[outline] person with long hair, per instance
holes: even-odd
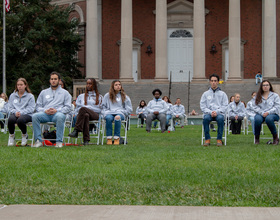
[[[84,145],[88,145],[90,140],[89,129],[89,121],[96,120],[100,119],[99,118],[99,113],[101,112],[102,108],[102,101],[103,97],[99,93],[96,80],[91,78],[92,79],[87,79],[85,93],[81,94],[77,97],[76,104],[76,108],[75,112],[78,112],[77,115],[74,131],[68,135],[71,137],[76,138],[77,138],[79,132],[83,132],[83,141]]]
[[[5,132],[4,126],[5,124],[5,118],[8,116],[3,114],[8,114],[8,98],[6,94],[4,93],[3,92],[0,96],[0,120],[1,132]]]
[[[141,100],[138,107],[137,106],[136,113],[141,120],[141,128],[143,128],[144,120],[145,122],[147,114],[146,111],[146,106],[147,106],[145,101],[143,100]]]
[[[254,122],[255,112],[253,110],[253,106],[255,101],[254,98],[256,96],[256,92],[252,92],[251,95],[252,98],[251,99],[247,104],[246,111],[246,115],[248,120],[250,120],[252,128],[253,133],[255,136],[255,127]]]
[[[231,122],[231,128],[232,134],[239,134],[241,133],[241,129],[242,121],[244,118],[246,114],[246,111],[245,106],[240,100],[240,94],[238,93],[237,92],[234,96],[234,101],[229,103],[228,108],[228,115],[229,119]]]
[[[265,121],[270,131],[273,136],[273,144],[278,146],[279,142],[279,136],[278,138],[276,127],[274,123],[275,121],[279,121],[280,99],[278,94],[274,92],[273,88],[271,84],[268,80],[263,80],[260,85],[259,89],[255,98],[255,102],[253,106],[253,110],[255,113],[254,122],[255,120],[255,144],[259,144],[259,140],[260,136],[261,128],[262,123]]]
[[[119,145],[120,143],[121,120],[123,120],[130,115],[133,109],[132,106],[130,98],[125,93],[121,83],[119,80],[112,81],[108,94],[107,92],[105,95],[102,104],[102,114],[104,117],[106,121],[106,127],[107,145],[112,145],[113,141],[112,142],[112,138],[114,138],[114,145]],[[112,136],[113,132],[112,126],[113,120],[115,124],[114,131],[114,137]]]
[[[35,107],[35,99],[29,88],[27,81],[23,78],[19,78],[16,83],[14,92],[10,95],[9,102],[9,106],[8,106],[10,114],[8,120],[8,128],[10,135],[9,134],[8,146],[13,146],[16,144],[15,141],[15,137],[14,133],[15,129],[15,124],[17,124],[22,133],[22,138],[21,145],[24,146],[27,144],[28,135],[27,134],[27,128],[26,123],[31,122],[32,120],[32,114],[34,113]]]
[[[173,105],[172,104],[172,103],[169,97],[167,96],[163,96],[163,98],[162,98],[166,103],[168,107],[168,110],[166,112],[166,130],[168,130],[169,123],[172,117],[172,110],[171,110]]]

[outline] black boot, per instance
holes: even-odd
[[[83,145],[89,145],[90,144],[88,140],[84,141]]]
[[[67,136],[69,136],[75,138],[79,137],[78,136],[78,130],[74,129],[74,131]]]
[[[260,136],[259,135],[255,135],[255,144],[259,144],[259,138]]]
[[[278,145],[279,143],[279,139],[277,134],[273,134],[273,145]]]

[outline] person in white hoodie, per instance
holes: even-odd
[[[181,103],[181,99],[179,98],[176,99],[176,104],[172,106],[172,114],[173,124],[175,128],[175,120],[180,119],[180,127],[183,128],[184,126],[185,112],[185,108]]]
[[[126,94],[123,89],[121,82],[118,80],[114,80],[111,84],[110,88],[108,93],[105,94],[102,104],[102,114],[106,121],[106,127],[107,145],[112,145],[112,136],[113,132],[112,129],[112,125],[113,121],[115,122],[114,133],[114,145],[119,145],[120,143],[121,120],[123,120],[129,116],[133,110],[130,98]]]
[[[253,106],[253,110],[255,113],[254,122],[255,120],[255,144],[259,144],[259,139],[261,130],[261,126],[264,121],[265,121],[273,137],[273,142],[274,146],[279,144],[279,140],[276,127],[274,123],[275,121],[279,121],[280,101],[279,94],[275,93],[271,84],[268,80],[265,80],[261,82],[260,87],[255,97],[255,101]]]
[[[240,100],[240,94],[236,93],[234,96],[234,101],[229,104],[228,107],[228,115],[229,119],[231,122],[232,134],[239,134],[241,133],[241,129],[242,121],[244,118],[246,114],[246,111],[245,106]]]
[[[31,122],[32,120],[32,114],[34,113],[35,107],[35,99],[29,88],[27,81],[23,78],[19,78],[16,83],[15,88],[15,90],[10,96],[8,104],[9,113],[8,124],[8,128],[10,135],[9,134],[8,146],[13,146],[16,144],[15,141],[15,137],[14,133],[15,129],[15,124],[17,124],[22,133],[22,138],[21,145],[24,146],[27,144],[28,135],[27,134],[27,128],[26,123]]]
[[[147,106],[145,101],[143,100],[141,100],[138,107],[137,106],[136,113],[139,119],[140,117],[141,121],[141,128],[143,128],[144,120],[145,122],[147,114],[146,111],[146,106]]]
[[[60,74],[56,72],[52,72],[50,75],[50,88],[44,90],[39,94],[36,105],[36,113],[32,117],[32,123],[33,127],[35,144],[31,147],[40,147],[43,145],[42,142],[40,123],[52,122],[56,123],[56,147],[60,148],[62,147],[65,119],[66,121],[66,115],[71,112],[71,96],[68,91],[62,88],[59,84]]]
[[[153,120],[157,119],[160,121],[161,131],[163,133],[165,132],[166,128],[166,113],[169,107],[168,106],[166,102],[159,97],[163,94],[162,93],[160,89],[154,89],[152,93],[154,95],[154,99],[150,101],[149,102],[146,109],[148,116],[147,114],[146,125],[146,130],[149,134],[151,130],[151,125]]]
[[[225,92],[221,91],[221,90],[218,86],[219,80],[219,76],[215,74],[211,74],[209,78],[211,88],[205,92],[203,94],[200,101],[200,106],[201,110],[203,113],[203,125],[205,137],[205,141],[204,146],[209,146],[211,138],[209,132],[209,125],[211,121],[217,121],[218,126],[217,139],[217,146],[222,146],[223,144],[222,139],[224,124],[224,122],[226,114],[228,102],[228,98]]]
[[[74,130],[73,132],[68,135],[71,137],[77,138],[79,132],[83,132],[83,140],[84,145],[88,145],[90,140],[89,129],[89,121],[96,120],[100,119],[99,118],[99,114],[102,109],[102,105],[101,107],[103,97],[99,93],[97,86],[97,83],[95,79],[87,79],[86,85],[86,89],[85,93],[81,94],[77,97],[76,103],[76,107],[75,112],[77,112],[77,117]]]

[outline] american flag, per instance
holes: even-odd
[[[6,12],[9,12],[10,10],[10,4],[9,0],[5,0],[5,4]]]

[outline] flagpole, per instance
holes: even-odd
[[[6,93],[6,13],[5,4],[5,0],[3,0],[3,93]]]

